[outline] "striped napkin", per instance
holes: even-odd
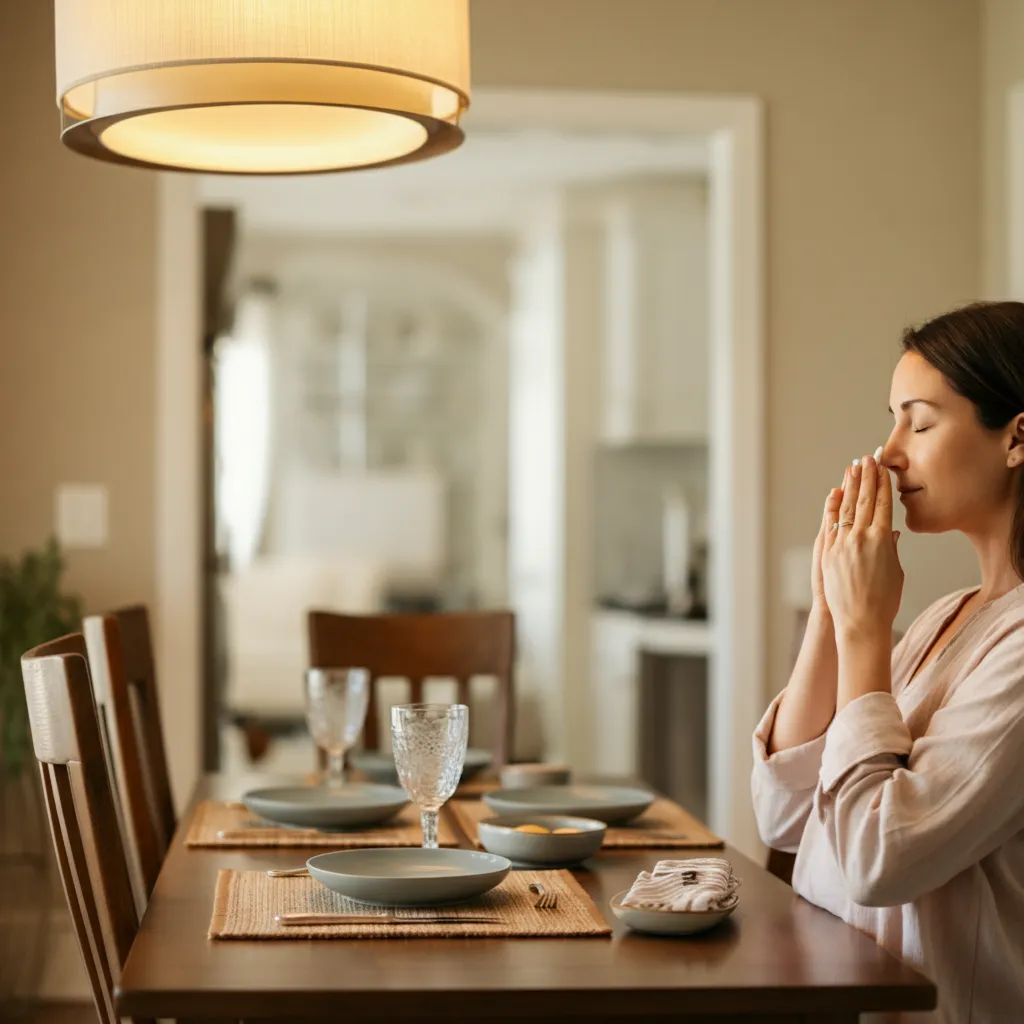
[[[683,911],[724,911],[732,908],[738,900],[737,891],[742,881],[733,874],[731,862],[722,858],[695,858],[683,860],[664,860],[657,862],[652,872],[641,872],[620,905],[637,909]]]

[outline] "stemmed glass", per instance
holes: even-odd
[[[468,706],[460,704],[408,704],[391,707],[391,726],[394,757],[401,784],[412,801],[420,808],[424,848],[438,848],[437,825],[439,808],[454,794],[462,773],[468,741]]]
[[[306,717],[308,728],[317,745],[325,752],[327,759],[326,786],[333,788],[343,787],[346,781],[344,763],[346,752],[353,746],[363,730],[368,707],[370,688],[370,672],[363,668],[311,668],[305,674]]]

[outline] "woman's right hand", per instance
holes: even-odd
[[[843,487],[831,490],[826,500],[821,526],[813,549],[812,578],[813,603],[789,682],[784,692],[767,745],[769,754],[805,743],[824,734],[835,713],[838,678],[837,653],[834,626],[825,596],[822,572],[822,557],[826,535],[831,523],[837,519],[844,491],[849,482],[849,466],[844,476]]]
[[[846,486],[848,482],[849,467],[847,467],[842,488],[832,488],[826,500],[821,525],[813,548],[812,569],[812,612],[822,616],[830,616],[824,590],[822,567],[822,556],[829,522],[836,520]]]

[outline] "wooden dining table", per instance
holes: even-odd
[[[347,1022],[428,1017],[541,1021],[580,1016],[596,1021],[640,1017],[674,1017],[689,1021],[851,1024],[868,1011],[922,1011],[936,1007],[935,984],[882,950],[872,939],[797,896],[788,886],[734,848],[689,851],[646,849],[602,850],[573,873],[614,929],[610,938],[426,938],[215,940],[207,937],[219,869],[258,870],[301,866],[313,851],[282,848],[186,848],[183,840],[199,800],[237,800],[253,780],[210,775],[201,780],[164,863],[117,988],[117,1007],[122,1017],[292,1021],[334,1018]],[[608,900],[661,858],[693,856],[727,856],[742,881],[739,905],[730,918],[707,933],[688,937],[654,937],[631,932],[610,912]],[[449,815],[464,847],[473,845]]]

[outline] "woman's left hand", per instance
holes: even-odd
[[[868,455],[853,468],[838,512],[828,524],[822,561],[822,570],[825,595],[838,637],[890,635],[900,605],[904,575],[897,552],[898,533],[892,531],[893,492],[888,471]]]

